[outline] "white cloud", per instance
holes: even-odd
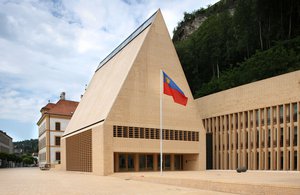
[[[51,1],[45,0],[9,0],[0,2],[0,105],[0,119],[9,119],[24,122],[36,122],[40,115],[39,110],[50,99],[55,102],[61,91],[66,91],[68,98],[78,101],[95,70],[101,60],[107,55],[145,20],[160,7],[171,35],[178,22],[183,18],[183,12],[190,12],[201,7],[205,7],[209,4],[213,4],[217,0],[206,1],[182,0],[113,0],[109,1],[103,0],[74,0],[55,0]]]

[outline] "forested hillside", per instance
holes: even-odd
[[[174,32],[173,41],[187,78],[195,98],[203,96],[240,85],[292,71],[300,69],[300,1],[296,0],[223,0],[205,9],[201,9],[191,13],[185,13],[184,19],[178,25]]]
[[[19,149],[22,154],[29,154],[31,155],[33,153],[37,153],[38,151],[38,139],[29,139],[31,140],[26,140],[22,141],[14,142],[13,143],[15,149]]]

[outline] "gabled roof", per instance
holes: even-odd
[[[146,23],[136,30],[132,37],[127,39],[117,48],[107,57],[107,61],[103,61],[95,73],[88,87],[64,133],[64,137],[71,136],[75,133],[77,133],[105,124],[131,125],[139,127],[159,127],[160,83],[160,71],[163,70],[172,78],[189,99],[187,106],[178,105],[174,104],[171,97],[163,97],[164,101],[164,123],[166,128],[175,129],[196,130],[200,128],[205,132],[199,117],[198,111],[176,52],[160,10],[159,10],[149,19]]]
[[[153,15],[135,31],[100,63],[81,100],[79,105],[67,127],[64,133],[66,135],[77,130],[105,120],[128,74],[148,32],[150,27],[158,12]]]
[[[117,47],[106,57],[100,62],[98,66],[96,71],[100,69],[103,66],[112,58],[118,53],[127,45],[134,39],[150,25],[152,24],[155,18],[157,12],[156,12],[151,16],[141,25],[129,36]]]

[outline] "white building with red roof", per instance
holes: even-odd
[[[79,102],[67,100],[66,101],[64,92],[62,92],[59,100],[55,103],[49,103],[45,106],[41,108],[40,113],[41,111],[41,116],[37,123],[39,132],[39,164],[50,164],[53,166],[60,163],[61,156],[60,154],[61,150],[60,145],[60,140],[71,118],[77,107],[78,103]]]

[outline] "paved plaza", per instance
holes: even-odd
[[[113,176],[125,179],[155,183],[174,185],[184,187],[222,192],[240,194],[291,194],[300,195],[300,172],[294,171],[248,171],[244,173],[238,173],[234,170],[210,170],[208,171],[196,171],[164,172],[162,177],[158,172],[128,173],[115,173]]]
[[[89,194],[87,195],[108,194],[128,194],[132,195],[137,194],[150,194],[160,195],[167,194],[183,194],[187,195],[194,194],[206,194],[210,195],[219,194],[224,194],[211,191],[203,190],[192,188],[187,188],[176,186],[137,181],[117,177],[105,176],[98,176],[86,173],[78,172],[68,172],[51,170],[47,171],[41,171],[37,168],[11,168],[7,169],[0,169],[0,194],[3,195],[30,195],[40,194],[47,195],[73,195],[71,194],[82,195]]]
[[[0,194],[7,195],[28,194],[32,195],[37,194],[91,194],[153,194],[157,195],[162,194],[206,194],[210,195],[227,194],[294,194],[300,194],[300,172],[274,171],[248,171],[245,173],[237,173],[234,171],[220,171],[215,170],[209,171],[194,171],[164,172],[162,176],[157,172],[116,173],[110,176],[97,176],[89,173],[75,172],[66,172],[53,169],[46,171],[42,171],[37,168],[11,168],[9,169],[0,169]]]

